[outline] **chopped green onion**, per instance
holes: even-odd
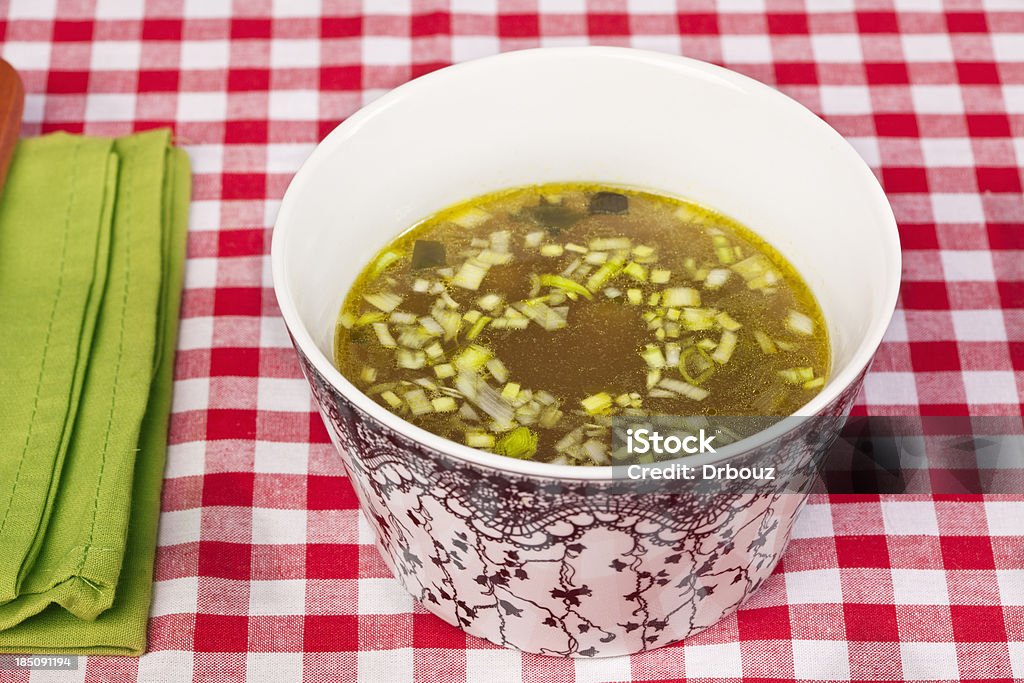
[[[638,305],[642,304],[643,300],[643,295],[641,289],[627,289],[627,299],[629,304],[634,305]]]
[[[589,457],[591,461],[598,465],[605,465],[609,463],[610,459],[607,452],[607,447],[605,443],[596,439],[590,439],[582,444],[582,449]]]
[[[520,426],[503,435],[494,447],[496,453],[509,457],[521,459],[529,459],[537,452],[538,436],[527,427]]]
[[[435,341],[424,349],[424,351],[428,357],[434,360],[442,358],[444,354],[444,350],[440,343]]]
[[[467,333],[466,339],[471,341],[475,339],[492,320],[492,318],[488,316],[481,316],[473,325]]]
[[[426,357],[424,352],[417,350],[399,349],[396,354],[396,360],[399,367],[407,369],[418,369],[423,368],[426,364]]]
[[[711,357],[716,363],[723,364],[727,363],[730,359],[735,349],[738,338],[734,331],[727,330],[723,330],[719,343],[716,348]]]
[[[626,275],[637,281],[643,282],[647,282],[647,269],[643,266],[631,260],[623,269],[622,272]]]
[[[727,281],[730,274],[729,270],[720,268],[716,268],[709,271],[704,281],[704,286],[708,289],[720,289]]]
[[[452,217],[451,221],[461,227],[469,229],[475,228],[480,226],[489,220],[492,216],[487,212],[475,207],[471,207]]]
[[[818,377],[807,381],[802,384],[802,389],[812,389],[819,388],[824,386],[825,381],[824,377]]]
[[[435,374],[440,380],[454,376],[456,373],[454,366],[448,363],[436,365],[433,368]]]
[[[419,416],[433,412],[433,406],[422,389],[415,389],[408,392],[403,396],[413,415]]]
[[[650,369],[660,369],[666,366],[666,360],[663,354],[661,347],[648,344],[640,354]]]
[[[702,401],[711,394],[706,390],[683,381],[667,378],[663,378],[658,384],[659,387],[691,399],[698,401]]]
[[[379,396],[387,402],[392,409],[399,409],[403,404],[402,400],[392,391],[389,390],[384,392]]]
[[[465,436],[466,444],[471,447],[478,448],[492,448],[495,444],[495,439],[493,435],[482,432],[467,432]]]
[[[692,307],[701,305],[700,293],[695,289],[687,287],[668,288],[662,292],[661,304],[666,307]]]
[[[584,261],[587,263],[594,265],[599,265],[605,263],[608,258],[608,254],[605,252],[597,252],[591,251],[585,256]]]
[[[434,411],[439,413],[454,412],[457,408],[456,402],[453,398],[445,396],[432,399],[431,402]]]
[[[343,328],[347,329],[351,329],[355,324],[357,319],[355,315],[347,311],[342,313],[339,317],[339,323]]]
[[[599,392],[599,393],[591,395],[581,400],[581,404],[587,413],[593,415],[599,414],[608,410],[613,404],[613,398],[606,392]]]
[[[778,371],[778,375],[788,383],[795,384],[802,384],[815,378],[813,368],[809,367],[796,367]]]
[[[670,281],[671,275],[671,271],[666,269],[652,269],[650,276],[650,281],[654,284],[666,284]]]
[[[380,322],[374,322],[372,326],[380,344],[386,348],[397,348],[397,344],[391,334],[386,323]]]
[[[491,358],[485,365],[486,369],[490,372],[491,376],[500,383],[505,383],[508,378],[508,371],[505,365],[497,358]]]
[[[629,249],[631,245],[631,239],[624,237],[617,238],[596,238],[591,240],[589,244],[590,249],[596,251],[606,251],[622,249]]]
[[[368,383],[373,383],[377,376],[377,371],[375,368],[368,366],[363,366],[360,373],[360,379]]]
[[[467,370],[475,372],[484,367],[487,361],[491,359],[493,355],[491,351],[485,347],[476,344],[472,344],[467,347],[456,356],[453,362],[454,366],[459,370]]]
[[[681,375],[689,384],[698,385],[710,378],[715,373],[715,364],[704,349],[696,345],[688,347],[682,351],[678,365]],[[695,374],[690,373],[691,366]]]
[[[358,317],[355,323],[355,327],[361,327],[375,323],[384,320],[386,316],[382,313],[378,311],[373,311],[362,314]]]
[[[372,279],[376,278],[388,268],[402,258],[402,254],[389,250],[383,253],[377,258],[372,267],[370,277]]]
[[[501,397],[509,401],[514,401],[520,392],[520,386],[518,383],[508,382],[503,388],[501,392]]]
[[[565,245],[565,250],[570,251],[576,253],[584,254],[588,252],[587,247],[580,245],[575,244],[570,242]]]
[[[462,288],[472,290],[477,290],[488,271],[488,265],[483,263],[469,259],[462,264],[460,268],[451,281],[453,285]]]
[[[541,247],[540,252],[541,255],[547,257],[556,257],[561,256],[564,250],[562,246],[558,244],[547,244]]]
[[[796,333],[806,336],[810,336],[814,334],[814,323],[811,318],[795,310],[790,309],[786,321],[786,325],[788,329]]]
[[[477,299],[476,304],[482,309],[486,311],[492,312],[498,309],[501,305],[503,300],[501,296],[497,294],[491,293]]]
[[[722,311],[716,315],[716,320],[722,328],[731,331],[735,331],[741,328],[743,325],[734,319],[726,312]]]
[[[696,331],[711,329],[715,326],[716,322],[715,317],[718,313],[714,309],[686,307],[682,309],[681,317],[681,321],[683,325],[687,330]]]
[[[588,290],[595,292],[602,288],[609,280],[620,272],[623,266],[623,261],[620,259],[613,259],[603,264],[591,275],[586,284]]]
[[[542,286],[554,287],[568,292],[578,294],[588,299],[592,299],[592,293],[582,285],[570,279],[557,275],[543,274],[539,276],[539,281]]]
[[[761,330],[755,330],[754,335],[756,340],[760,346],[763,353],[771,355],[777,353],[778,349],[775,344],[769,336]]]

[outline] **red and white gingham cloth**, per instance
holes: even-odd
[[[20,70],[27,88],[25,135],[61,129],[107,135],[169,124],[193,159],[195,182],[169,457],[164,490],[149,651],[142,659],[92,657],[75,673],[2,672],[0,679],[20,681],[406,681],[650,681],[672,679],[956,680],[1024,678],[1024,497],[816,497],[800,518],[789,550],[776,573],[739,613],[681,645],[634,657],[572,661],[524,655],[464,635],[416,606],[383,566],[311,400],[276,308],[267,256],[274,216],[288,181],[319,139],[361,105],[410,78],[456,61],[537,45],[614,44],[678,53],[726,65],[771,84],[804,103],[844,134],[880,176],[899,220],[905,254],[902,302],[857,405],[861,414],[1020,414],[1024,376],[1024,206],[1020,165],[1024,162],[1024,0],[906,0],[706,1],[582,0],[157,0],[149,4],[108,0],[3,0],[0,4],[1,53]]]

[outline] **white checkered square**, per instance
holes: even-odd
[[[261,410],[300,412],[309,411],[312,400],[308,384],[303,379],[290,379],[259,377],[258,382],[258,403]]]
[[[866,86],[843,86],[821,86],[819,90],[822,110],[825,114],[842,115],[870,114],[872,110],[870,91]]]
[[[137,680],[149,683],[177,683],[192,680],[193,661],[195,656],[192,651],[168,650],[159,650],[146,652],[138,661]]]
[[[198,586],[199,578],[194,576],[189,576],[158,581],[154,582],[152,603],[150,610],[150,617],[161,616],[171,614],[186,614],[195,612],[197,607]]]
[[[970,140],[965,138],[925,138],[920,141],[922,153],[925,164],[929,167],[950,167],[961,168],[974,167],[974,157]]]
[[[184,0],[184,6],[182,14],[190,18],[226,18],[231,16],[232,12],[232,4],[231,0]]]
[[[855,34],[813,34],[810,38],[813,55],[816,62],[823,63],[859,63],[863,61],[863,56],[859,36]]]
[[[629,656],[614,657],[593,659],[579,658],[573,660],[575,675],[575,683],[615,683],[630,680],[631,676],[631,660]]]
[[[308,473],[309,453],[309,445],[305,443],[287,442],[273,442],[257,440],[255,444],[254,463],[254,471],[259,473],[278,474],[299,474],[303,475]]]
[[[20,41],[7,41],[0,45],[0,55],[19,71],[45,70],[49,67],[51,55],[51,44],[46,42]]]
[[[249,583],[249,615],[303,615],[306,610],[306,583],[304,579],[279,579],[277,580],[254,580]]]
[[[960,87],[956,85],[913,85],[910,89],[915,112],[919,114],[962,114],[965,109]]]
[[[392,650],[362,650],[358,652],[358,678],[362,681],[413,681],[413,658],[411,648],[401,648]]]
[[[317,17],[321,15],[323,9],[321,0],[273,0],[272,5],[272,13],[275,18],[300,17]]]
[[[491,681],[495,683],[509,681],[522,681],[522,669],[523,655],[517,651],[501,648],[475,649],[471,648],[466,650],[466,681]]]
[[[717,678],[733,676],[742,669],[740,646],[739,642],[717,644],[686,646],[684,654],[684,664],[687,678]]]
[[[904,34],[900,36],[906,61],[911,62],[953,62],[953,51],[951,42],[948,35],[932,33],[925,34]]]
[[[793,661],[795,677],[801,679],[812,679],[834,681],[850,680],[848,643],[844,641],[828,640],[794,640],[792,644],[793,648]]]
[[[958,660],[955,644],[944,642],[901,642],[900,646],[904,680],[959,680]]]
[[[951,311],[953,325],[957,341],[1007,341],[1007,334],[1002,311],[993,309],[983,310],[955,310]]]
[[[933,193],[931,197],[932,208],[935,221],[939,223],[977,223],[984,221],[984,211],[980,196],[976,194],[966,193]]]
[[[190,232],[213,230],[219,229],[220,225],[220,202],[213,200],[193,199],[190,206],[189,223],[189,228]],[[192,153],[190,148],[186,146],[186,150],[191,158]]]
[[[1015,377],[1012,371],[972,371],[963,373],[963,379],[967,402],[971,404],[981,405],[986,404],[1017,404],[1021,399],[1017,390]]]
[[[270,44],[270,63],[273,68],[310,68],[320,66],[320,43],[314,39],[273,39]]]
[[[319,116],[319,92],[314,90],[274,90],[269,95],[269,117],[274,120],[295,120],[316,121]]]
[[[894,600],[897,605],[947,605],[950,603],[945,571],[928,569],[907,569],[895,568],[891,570]]]
[[[791,534],[791,538],[826,538],[834,535],[832,519],[831,506],[827,504],[807,504],[798,515]]]
[[[294,681],[303,681],[303,654],[288,652],[248,652],[246,656],[246,681],[258,683],[266,683]]]
[[[411,61],[411,41],[407,38],[387,36],[364,36],[362,42],[362,59],[364,64],[371,65],[408,65]]]
[[[178,380],[174,382],[172,402],[172,412],[177,413],[195,410],[204,410],[209,407],[210,391],[210,377],[198,377]]]
[[[191,70],[211,70],[228,68],[230,53],[230,45],[228,41],[212,39],[210,40],[184,40],[180,45],[180,63],[182,69]]]
[[[184,286],[191,289],[198,288],[212,288],[216,286],[217,280],[218,259],[211,257],[198,257],[187,259],[185,265]]]
[[[950,282],[971,281],[985,281],[990,282],[995,280],[995,276],[992,256],[989,251],[973,250],[942,250],[940,253],[945,279]]]
[[[1010,660],[1013,676],[1017,679],[1024,679],[1024,642],[1008,642]]]
[[[897,309],[894,313],[889,325],[885,333],[884,340],[888,342],[901,343],[909,341],[909,336],[905,312],[901,309]]]
[[[24,19],[51,19],[57,16],[56,8],[57,4],[57,0],[9,0],[6,16],[9,20]]]
[[[138,68],[140,61],[142,44],[138,41],[97,41],[91,44],[91,59],[90,66],[93,71],[117,71],[134,70]]]
[[[118,20],[141,19],[144,15],[145,7],[145,3],[138,3],[126,2],[123,0],[97,0],[95,6],[94,15],[96,19],[107,20]]]
[[[724,35],[720,37],[723,60],[728,63],[770,63],[772,59],[772,52],[770,39],[763,35]]]
[[[166,479],[191,476],[199,476],[205,473],[205,441],[189,441],[181,443],[169,444],[167,451],[167,460],[164,474]]]
[[[459,62],[496,54],[500,51],[500,43],[498,38],[493,36],[466,36],[456,35],[451,38],[451,54],[454,62]]]
[[[216,122],[223,121],[227,114],[227,95],[223,92],[183,92],[178,95],[177,108],[177,117],[180,122]]]
[[[200,541],[202,508],[190,508],[181,510],[169,510],[161,513],[158,534],[158,545],[162,547]]]
[[[881,507],[883,521],[886,533],[892,535],[923,535],[938,536],[938,524],[934,504],[929,501],[904,501],[898,500],[882,500]]]
[[[1003,98],[1007,111],[1014,114],[1020,114],[1024,113],[1024,85],[1004,85],[1002,88]]]
[[[271,545],[304,543],[306,538],[307,510],[276,509],[260,507],[253,507],[252,512],[252,544],[267,544]]]
[[[984,504],[987,521],[988,533],[993,536],[1024,536],[1024,500],[1018,501],[986,500]]]
[[[918,405],[918,397],[914,373],[910,372],[887,372],[877,371],[865,375],[864,390],[867,401],[871,404],[880,405]]]
[[[838,569],[817,569],[802,571],[788,571],[784,573],[787,596],[790,604],[842,603],[842,591],[840,574]]]
[[[358,610],[360,614],[404,614],[412,612],[414,607],[414,601],[412,597],[396,580],[389,578],[362,578],[358,584]]]
[[[106,94],[94,94],[87,95],[85,114],[86,119],[90,121],[100,121],[123,122],[131,121],[135,118],[137,95],[128,93]]]
[[[178,350],[183,351],[195,349],[206,349],[211,347],[213,332],[213,319],[209,317],[184,318],[179,323]]]
[[[1007,569],[1005,570],[996,570],[997,580],[999,585],[1000,595],[1000,603],[1003,605],[1024,606],[1024,569]]]
[[[1024,61],[1024,33],[993,33],[990,37],[994,56],[996,61],[1005,62],[1019,62]],[[1014,6],[1019,10],[1019,5]]]

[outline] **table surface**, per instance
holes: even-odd
[[[0,4],[1,53],[21,71],[27,90],[24,135],[60,130],[109,135],[169,124],[193,161],[195,180],[170,446],[164,493],[148,654],[141,659],[92,657],[75,674],[32,675],[30,680],[261,681],[319,680],[568,681],[695,679],[1024,679],[1024,497],[815,497],[798,521],[790,549],[775,574],[738,614],[680,645],[629,658],[571,661],[524,655],[467,636],[423,611],[394,581],[379,557],[303,381],[272,294],[268,256],[272,221],[291,176],[319,139],[344,118],[391,87],[447,64],[502,51],[541,45],[612,44],[679,53],[725,65],[779,88],[819,114],[845,136],[879,175],[898,218],[905,255],[901,304],[855,408],[861,414],[1020,414],[1024,382],[1024,224],[1020,167],[1024,160],[1024,3],[1015,0],[862,2],[839,0],[702,2],[684,7],[662,0],[500,0],[405,1],[293,0],[166,0],[143,4],[110,0],[9,0]]]

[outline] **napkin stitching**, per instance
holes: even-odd
[[[92,500],[91,522],[88,536],[84,547],[84,551],[75,572],[81,579],[81,573],[88,559],[95,531],[99,499],[105,472],[106,459],[109,448],[109,440],[117,399],[126,325],[125,324],[128,298],[132,276],[132,241],[128,233],[133,224],[132,217],[133,213],[132,192],[127,191],[124,198],[125,210],[124,214],[125,236],[125,275],[122,288],[117,358],[114,371],[112,396],[110,401],[97,480]],[[138,137],[131,137],[131,148],[137,147]]]
[[[0,535],[3,532],[19,485],[23,467],[31,440],[41,393],[40,389],[45,372],[50,340],[58,306],[61,298],[64,282],[66,260],[69,242],[72,208],[75,201],[78,156],[80,142],[76,141],[72,149],[71,174],[71,181],[65,215],[61,254],[58,266],[59,271],[56,294],[52,304],[43,347],[43,355],[35,388],[35,394],[27,432],[10,495],[7,500],[3,517],[0,521]]]

